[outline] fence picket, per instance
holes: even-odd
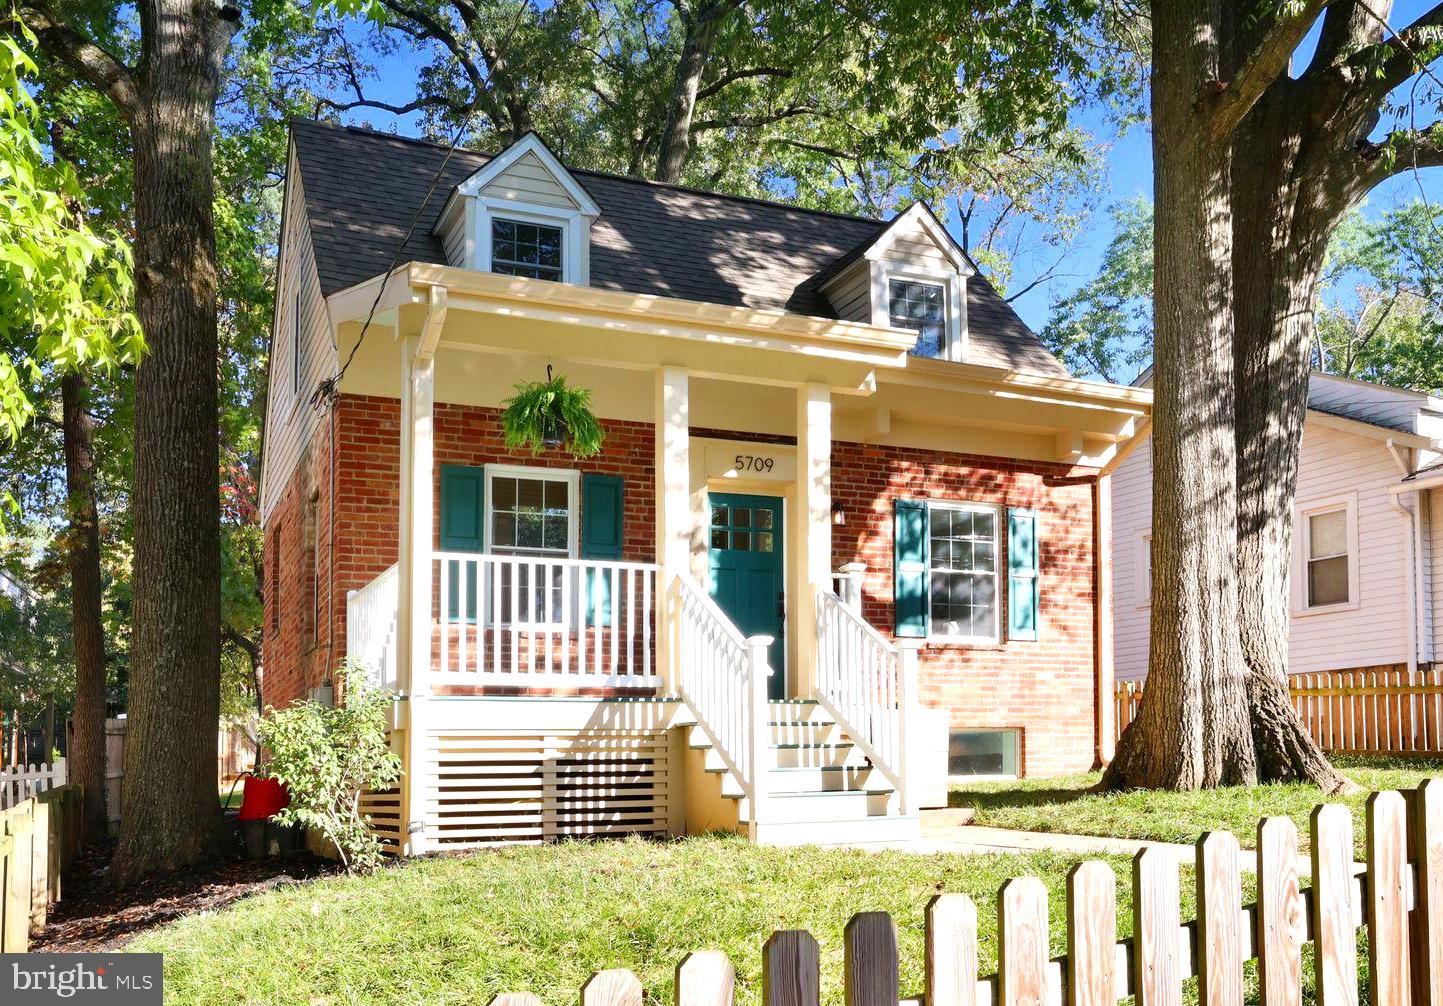
[[[1009,879],[1003,886],[998,897],[999,968],[1000,1006],[1037,1006],[1047,1001],[1047,968],[1049,957],[1048,901],[1046,888],[1038,878],[1024,877]]]
[[[891,916],[884,912],[868,912],[855,915],[849,922],[844,933],[844,985],[847,1006],[897,1006],[900,981],[896,929]]]
[[[1311,840],[1313,865],[1312,898],[1313,935],[1315,946],[1317,1000],[1320,1006],[1358,1006],[1354,894],[1352,864],[1353,842],[1353,823],[1348,807],[1338,804],[1327,804],[1314,808],[1311,820]]]
[[[1181,1006],[1184,963],[1180,935],[1180,894],[1177,862],[1159,848],[1147,848],[1136,854],[1133,861],[1134,901],[1134,984],[1138,1006]]]
[[[1114,1006],[1119,997],[1116,972],[1116,879],[1111,868],[1102,861],[1087,861],[1077,865],[1069,873],[1067,882],[1068,984],[1070,1006]]]
[[[1259,961],[1260,998],[1270,1006],[1302,1006],[1302,946],[1307,937],[1304,904],[1297,871],[1297,828],[1288,817],[1270,817],[1259,823],[1257,860],[1258,892],[1255,945]]]
[[[527,992],[520,992],[516,993],[502,993],[493,997],[488,1006],[542,1006],[541,1000],[534,994]]]
[[[582,987],[581,1006],[642,1006],[643,996],[641,985],[634,973],[627,969],[609,969],[595,972]]]
[[[1367,804],[1367,845],[1368,853],[1367,918],[1370,934],[1368,940],[1372,1006],[1410,1006],[1408,906],[1408,873],[1406,827],[1406,805],[1400,793],[1388,791],[1371,794]]]
[[[964,894],[942,894],[934,897],[929,904],[926,915],[926,983],[925,1000],[928,1006],[975,1006],[977,990],[978,953],[977,940],[977,911],[972,899]]]
[[[1243,1006],[1243,972],[1241,884],[1238,841],[1230,832],[1210,832],[1197,842],[1196,869],[1200,1000],[1203,1006]]]
[[[1443,779],[1430,779],[1421,784],[1415,792],[1412,806],[1411,831],[1417,898],[1413,914],[1412,964],[1414,973],[1413,994],[1415,1006],[1443,1006]]]
[[[820,957],[818,945],[810,933],[804,930],[775,931],[764,947],[763,1006],[818,1006],[820,997]]]
[[[688,954],[677,968],[675,1006],[733,1006],[735,985],[735,969],[729,957],[724,953],[716,951],[699,951]]]

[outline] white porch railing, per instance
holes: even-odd
[[[750,804],[752,828],[762,819],[766,798],[766,773],[769,766],[768,647],[773,640],[764,636],[745,638],[707,592],[692,577],[682,574],[673,579],[668,593],[670,619],[674,632],[674,683],[716,751],[741,786]]]
[[[552,687],[605,686],[656,687],[661,680],[654,663],[656,565],[641,563],[442,552],[435,554],[435,617],[432,647],[434,684],[474,684]]]
[[[819,589],[817,593],[817,701],[828,711],[875,766],[896,787],[904,813],[916,813],[913,788],[908,784],[913,761],[909,753],[917,723],[917,644],[894,645],[832,591]]]
[[[369,670],[373,686],[391,690],[398,688],[397,618],[399,573],[394,564],[362,589],[347,592],[347,657]]]

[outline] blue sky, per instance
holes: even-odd
[[[1138,196],[1152,196],[1151,135],[1145,122],[1118,136],[1105,157],[1105,168],[1096,193],[1097,207],[1071,248],[1056,277],[1020,296],[1013,306],[1030,326],[1039,330],[1046,322],[1051,304],[1093,277],[1112,234],[1112,222],[1106,210],[1112,205]],[[1430,169],[1395,177],[1382,185],[1369,198],[1363,212],[1371,215],[1387,207],[1419,198],[1421,193],[1430,200],[1443,198],[1443,170]],[[414,97],[416,72],[423,59],[403,50],[386,58],[378,67],[377,79],[368,88],[369,96],[402,104]],[[1023,249],[1014,265],[1014,286],[1023,286],[1056,261],[1057,249],[1038,245]],[[416,116],[398,117],[385,112],[358,109],[345,117],[347,121],[415,135],[420,131]],[[1430,7],[1434,0],[1398,0],[1391,21],[1394,26],[1406,25]],[[1086,112],[1079,117],[1079,124],[1102,136],[1112,132],[1098,112]],[[1301,45],[1296,62],[1300,65],[1307,59],[1315,42],[1316,31]],[[1389,127],[1386,117],[1375,133],[1375,138]]]

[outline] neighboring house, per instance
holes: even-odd
[[[1074,381],[980,275],[927,208],[917,204],[886,223],[567,168],[532,134],[493,157],[362,130],[297,122],[292,130],[270,375],[262,501],[266,554],[266,702],[279,705],[319,691],[348,652],[399,693],[391,735],[408,771],[400,792],[367,798],[380,828],[405,851],[581,834],[742,829],[764,842],[885,840],[915,835],[926,775],[955,774],[1039,775],[1088,769],[1105,756],[1112,738],[1105,568],[1097,544],[1107,531],[1106,467],[1149,416],[1149,391]],[[544,378],[549,366],[592,393],[607,443],[594,459],[509,451],[502,442],[501,407],[516,382]],[[333,407],[311,404],[317,383],[341,371]],[[943,709],[951,737],[929,735],[923,704]]]
[[[1291,577],[1290,669],[1295,673],[1366,668],[1409,670],[1433,663],[1443,628],[1443,586],[1434,575],[1435,564],[1443,564],[1443,522],[1443,469],[1434,469],[1443,450],[1443,399],[1317,373],[1310,378],[1309,407],[1300,454],[1293,536],[1294,556]],[[1150,621],[1151,439],[1145,436],[1129,447],[1113,478],[1114,530],[1113,571],[1116,676],[1123,681],[1146,677]]]

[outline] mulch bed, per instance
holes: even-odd
[[[337,864],[306,854],[257,860],[224,861],[167,875],[124,891],[114,890],[107,881],[108,864],[115,847],[113,841],[87,847],[65,873],[61,901],[50,907],[44,932],[31,942],[31,951],[58,952],[93,952],[119,949],[142,933],[189,915],[219,909],[245,897],[283,885],[301,882],[338,871]]]

